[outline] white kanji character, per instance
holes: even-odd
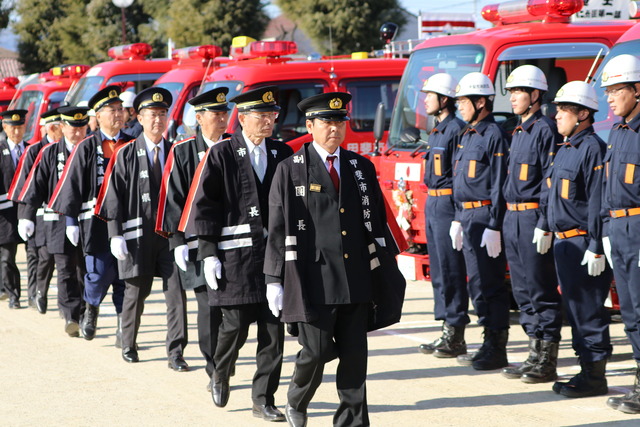
[[[238,149],[237,152],[240,157],[244,157],[245,156],[247,152],[246,148],[242,147]]]
[[[252,217],[256,217],[259,216],[259,212],[256,206],[252,206],[249,211],[249,215]]]
[[[141,197],[141,201],[144,202],[149,202],[151,201],[150,194],[148,193],[142,193]]]
[[[304,220],[298,220],[298,226],[297,224],[298,230],[302,231],[306,231],[306,223],[305,225]]]

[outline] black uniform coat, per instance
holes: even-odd
[[[34,220],[36,211],[43,205],[47,203],[53,193],[64,168],[66,162],[70,154],[66,147],[65,138],[61,138],[58,142],[49,144],[40,150],[19,196],[19,201],[27,205],[23,211],[22,209],[19,217]],[[46,245],[49,253],[54,254],[68,253],[72,245],[66,240],[66,222],[64,217],[45,207],[43,216]]]
[[[9,190],[8,198],[15,202],[19,202],[19,196],[23,187],[39,153],[42,148],[50,143],[46,135],[38,142],[30,145],[26,147],[24,152],[20,159]],[[41,247],[46,244],[43,218],[44,206],[37,209],[35,216],[35,227],[34,234],[27,240],[27,245],[31,247]],[[25,209],[30,210],[26,205],[22,203],[18,203],[18,218],[27,218],[26,214],[24,213]]]
[[[109,237],[123,236],[127,244],[128,254],[124,261],[118,260],[119,275],[122,280],[144,276],[156,276],[167,278],[171,275],[174,267],[168,255],[166,262],[157,262],[156,251],[148,250],[150,246],[159,244],[168,246],[168,242],[155,233],[156,212],[160,182],[155,184],[144,137],[142,133],[137,139],[120,147],[110,161],[104,179],[96,204],[95,214],[108,221]],[[165,159],[171,145],[163,139]]]
[[[8,198],[9,189],[13,179],[16,169],[7,140],[0,142],[0,245],[22,241],[17,232],[17,205]]]
[[[240,128],[230,139],[221,141],[209,149],[205,158],[199,166],[193,181],[180,225],[181,231],[199,236],[198,258],[202,259],[215,254],[222,263],[222,279],[218,281],[218,290],[209,293],[210,305],[223,306],[266,302],[266,293],[263,269],[268,207],[268,193],[277,164],[292,154],[291,148],[283,143],[269,139],[265,140],[268,161],[264,181],[260,183],[251,164],[250,154]]]
[[[306,144],[299,151],[280,165],[274,177],[269,199],[270,219],[264,271],[270,283],[275,279],[284,285],[284,296],[282,322],[312,322],[318,317],[312,306],[328,304],[371,303],[369,330],[373,330],[397,322],[400,317],[406,284],[393,257],[397,252],[386,221],[385,206],[373,164],[365,158],[348,150],[340,149],[340,195],[335,191],[327,171],[320,157],[311,144]]]
[[[67,161],[61,177],[51,198],[48,207],[55,211],[67,216],[78,219],[81,233],[81,240],[84,254],[93,254],[109,251],[109,244],[107,226],[105,222],[93,215],[98,194],[103,182],[106,168],[110,159],[104,157],[102,132],[98,131],[78,144]],[[132,137],[121,132],[114,151],[123,144],[130,141]]]
[[[197,260],[197,251],[198,243],[197,236],[193,235],[187,236],[177,229],[197,166],[204,157],[208,148],[199,130],[196,136],[173,144],[166,160],[160,192],[156,225],[156,233],[168,237],[171,251],[182,245],[189,245],[189,261],[186,274],[180,271],[182,285],[184,289],[193,289],[206,284],[202,270],[201,262]]]

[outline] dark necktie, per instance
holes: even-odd
[[[327,156],[327,161],[329,164],[329,173],[335,189],[338,193],[339,191],[339,182],[340,180],[337,171],[334,166],[334,162],[337,157],[338,156]]]
[[[16,145],[16,160],[15,165],[16,167],[18,162],[19,162],[22,152],[22,148],[20,144]]]
[[[161,168],[159,155],[160,149],[158,146],[155,146],[154,149],[153,163],[152,167],[154,176],[155,179],[157,184],[161,184],[162,172],[162,168]]]

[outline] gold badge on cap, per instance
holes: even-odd
[[[115,90],[111,90],[109,93],[109,98],[113,98],[118,97],[117,91]]]
[[[562,97],[564,94],[564,89],[561,88],[560,91],[559,89],[556,95],[556,97]]]
[[[154,93],[152,97],[152,100],[155,102],[163,102],[163,97],[161,93]]]
[[[341,99],[339,98],[333,98],[329,103],[329,107],[332,109],[341,109],[343,104]]]
[[[509,83],[513,81],[514,79],[513,75],[511,74],[510,74],[507,79],[506,82]]]
[[[262,97],[263,102],[267,103],[274,102],[274,100],[273,93],[270,91],[268,91],[264,93]]]
[[[19,114],[13,114],[11,118],[12,121],[19,121],[21,118]]]
[[[603,72],[602,76],[601,77],[602,82],[606,82],[608,79],[608,74],[607,72]]]
[[[460,92],[461,88],[462,87],[458,84],[456,87],[456,93]]]
[[[222,102],[226,102],[226,98],[225,94],[221,92],[221,93],[218,94],[216,98],[217,102],[222,103]]]
[[[75,113],[73,117],[74,120],[82,120],[84,117],[85,116],[81,113]]]

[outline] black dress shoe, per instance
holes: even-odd
[[[212,388],[212,397],[214,404],[218,407],[225,407],[228,403],[230,392],[229,381],[224,379],[219,379],[218,381],[214,381]]]
[[[79,323],[76,321],[71,319],[66,322],[65,327],[65,332],[71,337],[79,337]]]
[[[39,313],[44,314],[46,313],[47,309],[47,296],[42,294],[42,292],[38,291],[36,295],[35,301],[36,303],[36,307]]]
[[[255,417],[261,418],[267,421],[276,422],[285,421],[285,417],[283,413],[277,409],[277,407],[273,405],[258,405],[254,404],[252,410],[254,418]]]
[[[8,305],[10,309],[20,309],[21,307],[20,302],[18,298],[14,296],[11,296],[9,300],[9,304]]]
[[[135,363],[139,362],[139,359],[138,354],[136,349],[129,347],[125,347],[122,351],[122,357],[126,362],[131,363]]]
[[[170,357],[168,360],[168,366],[175,371],[181,372],[185,372],[189,370],[189,367],[187,363],[184,359],[182,355],[177,355],[179,356]]]
[[[306,413],[301,412],[294,409],[287,403],[285,410],[285,416],[289,426],[294,427],[306,427],[307,423],[307,417]]]

